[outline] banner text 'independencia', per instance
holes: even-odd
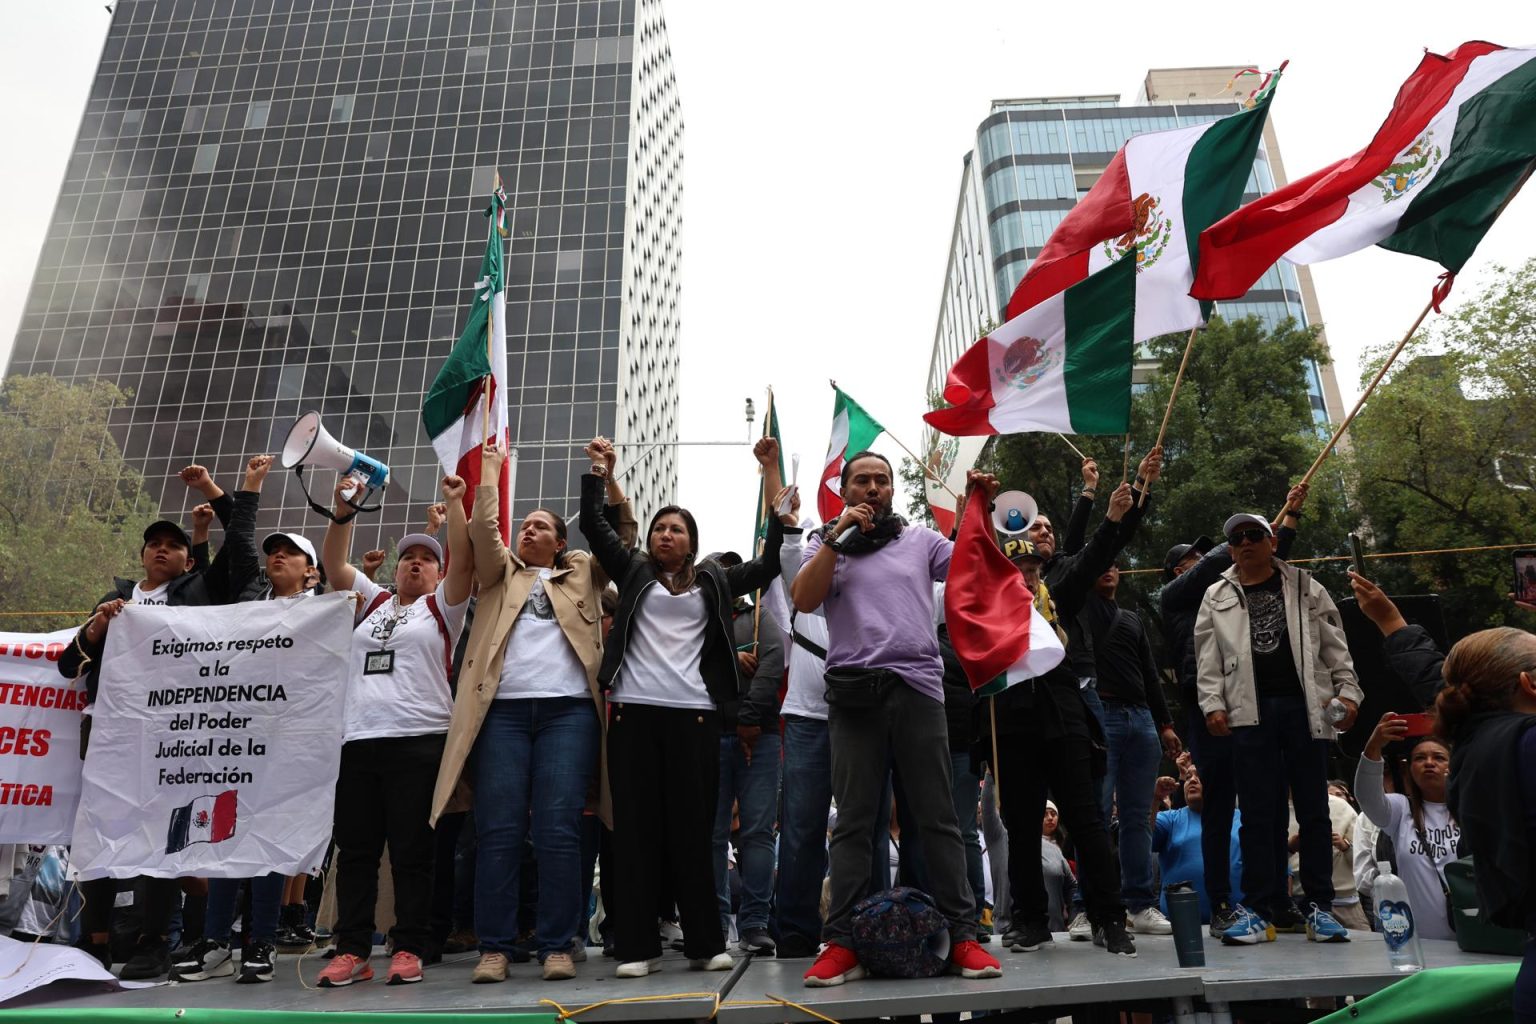
[[[147,696],[147,706],[151,708],[198,704],[230,702],[256,702],[287,701],[286,693],[283,684],[220,684],[200,687],[185,687],[150,690]]]

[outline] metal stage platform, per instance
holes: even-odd
[[[810,960],[739,962],[734,972],[692,972],[679,954],[668,955],[660,972],[643,979],[615,979],[614,962],[597,955],[579,965],[575,981],[544,983],[535,964],[514,965],[509,982],[472,986],[468,977],[477,957],[473,954],[451,957],[428,969],[423,984],[388,988],[380,980],[332,990],[306,989],[299,979],[298,957],[281,956],[273,983],[237,987],[229,979],[110,993],[100,983],[60,982],[0,1007],[0,1019],[26,1020],[28,1010],[69,1011],[70,1020],[89,1024],[95,1011],[165,1009],[168,1024],[182,1008],[342,1013],[355,1012],[471,1014],[572,1012],[579,1021],[709,1020],[712,1016],[725,1024],[763,1024],[816,1019],[775,999],[781,996],[838,1021],[974,1010],[1098,1006],[1172,999],[1228,1003],[1313,996],[1368,995],[1394,982],[1379,935],[1358,935],[1348,944],[1318,945],[1298,935],[1282,935],[1277,943],[1233,949],[1207,939],[1205,969],[1179,969],[1170,938],[1139,937],[1137,959],[1114,958],[1089,943],[1072,943],[1061,933],[1051,947],[1029,954],[998,953],[1005,972],[1001,979],[974,981],[951,977],[923,980],[868,979],[829,989],[806,989],[800,979]],[[1424,942],[1429,967],[1511,963],[1511,958],[1460,953],[1453,942]],[[302,961],[303,981],[311,985],[324,961],[311,954]],[[373,959],[380,978],[386,962],[381,954]]]

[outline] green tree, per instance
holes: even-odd
[[[129,400],[126,392],[103,380],[69,384],[46,375],[7,378],[0,385],[0,584],[1,606],[8,612],[51,612],[88,610],[107,589],[112,575],[137,573],[141,531],[154,516],[153,504],[143,491],[141,475],[127,465],[107,426],[110,410]],[[0,630],[39,631],[65,627],[74,617],[30,614],[0,617]]]
[[[1410,343],[1352,426],[1348,468],[1376,550],[1403,551],[1536,543],[1536,297],[1536,258],[1515,269],[1496,268],[1492,282],[1457,312],[1434,322],[1432,329]],[[1529,616],[1514,609],[1505,597],[1513,581],[1509,551],[1387,559],[1372,563],[1372,572],[1391,593],[1438,592],[1448,595],[1442,604],[1452,638],[1492,625],[1530,626]],[[1375,376],[1388,352],[1385,345],[1367,354],[1361,382]]]

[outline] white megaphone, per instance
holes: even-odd
[[[365,505],[372,493],[388,484],[389,467],[380,461],[344,445],[329,434],[321,424],[319,412],[311,410],[303,413],[290,430],[284,443],[280,459],[282,467],[294,469],[311,508],[338,522],[347,522],[359,511],[376,511],[381,505]],[[356,511],[339,518],[312,499],[302,477],[306,465],[332,469],[355,482],[356,486],[343,494],[343,500]],[[358,488],[367,488],[360,504],[352,499]]]
[[[1028,494],[1022,491],[1012,490],[998,494],[993,502],[992,520],[994,527],[999,533],[1009,536],[1015,536],[1026,531],[1038,516],[1038,507],[1036,501]]]

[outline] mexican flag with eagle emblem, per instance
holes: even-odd
[[[1062,220],[1018,284],[1005,311],[1009,320],[1122,258],[1133,258],[1138,268],[1135,341],[1142,341],[1203,325],[1210,309],[1188,295],[1198,264],[1198,241],[1202,231],[1236,209],[1243,199],[1280,71],[1263,80],[1238,112],[1212,122],[1133,136],[1114,156],[1095,185]]]
[[[1085,434],[1125,434],[1129,428],[1134,341],[1133,333],[1138,297],[1138,278],[1135,261],[1126,257],[1023,312],[972,345],[950,370],[943,395],[951,406],[925,414],[926,423],[945,434],[964,436],[1040,431]]]
[[[1451,274],[1459,273],[1494,220],[1536,167],[1536,48],[1506,48],[1484,42],[1467,42],[1446,55],[1427,53],[1401,88],[1386,119],[1366,148],[1241,208],[1204,231],[1199,240],[1200,260],[1192,294],[1214,301],[1242,295],[1278,258],[1304,265],[1334,258],[1374,245],[1438,262]]]

